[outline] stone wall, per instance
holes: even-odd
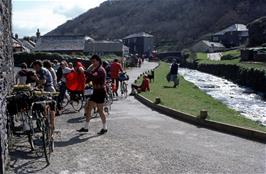
[[[8,93],[10,90],[11,85],[13,82],[13,58],[12,54],[11,23],[11,0],[0,0],[0,173],[5,173],[5,167],[7,163],[8,159],[8,148],[7,135],[6,126],[7,122],[6,109],[6,105],[5,98]]]

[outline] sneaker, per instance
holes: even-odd
[[[80,132],[88,132],[88,129],[82,128],[76,131]]]
[[[107,129],[101,129],[100,132],[96,133],[99,135],[102,135],[106,133],[107,133]]]

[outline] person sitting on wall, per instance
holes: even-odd
[[[146,74],[143,76],[143,80],[141,84],[140,85],[134,84],[131,85],[132,91],[130,95],[135,95],[137,93],[143,92],[150,91],[150,81],[147,74]]]

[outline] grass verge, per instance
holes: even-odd
[[[252,62],[240,61],[240,51],[238,50],[233,50],[229,51],[223,52],[223,55],[226,55],[239,56],[239,58],[231,60],[227,60],[215,61],[209,60],[207,57],[207,53],[197,53],[196,56],[196,60],[198,63],[199,64],[217,64],[232,65],[236,65],[244,69],[248,69],[248,70],[252,69],[252,68],[256,70],[263,71],[266,73],[266,63],[262,62]]]
[[[180,77],[180,85],[176,88],[172,88],[173,84],[168,83],[165,77],[169,70],[169,65],[165,63],[161,62],[160,67],[155,70],[155,81],[151,85],[151,91],[149,92],[141,93],[141,95],[151,100],[151,101],[155,101],[155,97],[160,97],[163,105],[185,113],[190,114],[195,116],[199,115],[200,110],[204,109],[208,110],[209,118],[207,119],[211,120],[233,125],[238,126],[249,128],[266,132],[266,127],[262,126],[251,120],[247,119],[240,115],[240,113],[233,110],[229,108],[224,104],[216,100],[210,96],[206,94],[193,84],[187,81]],[[140,83],[140,80],[137,82]]]

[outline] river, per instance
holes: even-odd
[[[178,73],[183,76],[187,81],[191,82],[197,86],[203,91],[209,95],[225,104],[229,107],[241,113],[241,115],[247,118],[257,122],[262,125],[266,126],[266,102],[261,96],[250,89],[233,83],[225,79],[212,75],[195,70],[180,68]]]

